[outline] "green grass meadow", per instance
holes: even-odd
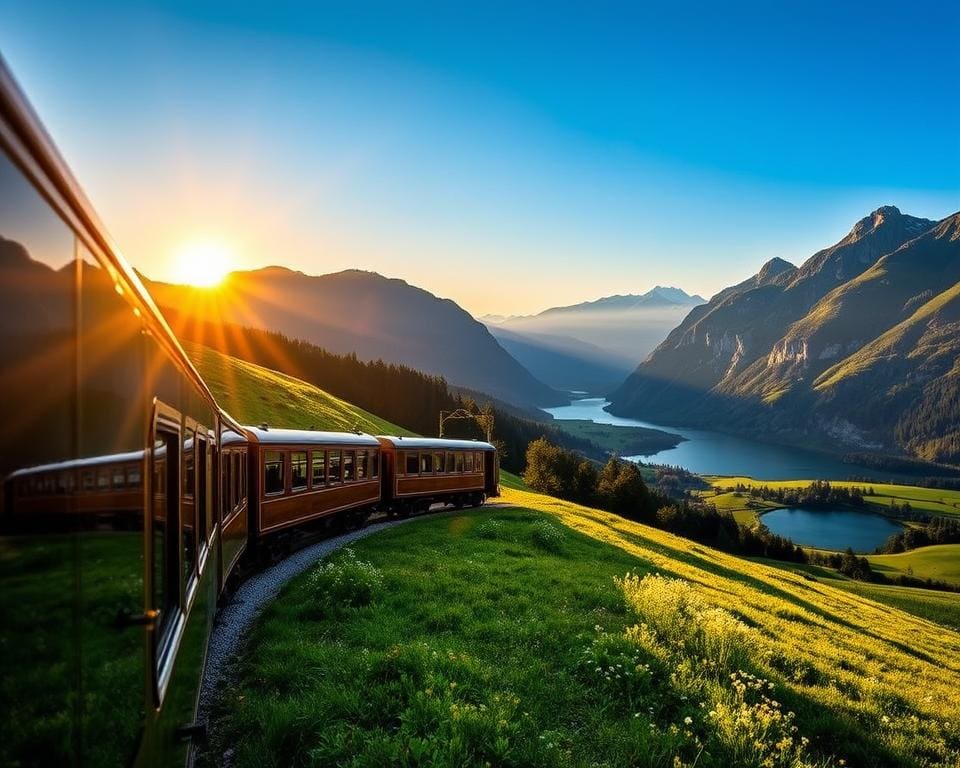
[[[271,425],[288,428],[339,431],[351,431],[356,427],[371,434],[413,435],[413,433],[330,394],[315,386],[297,378],[223,354],[203,345],[185,342],[183,346],[222,407],[243,424],[254,425],[265,422]]]
[[[960,491],[917,487],[906,485],[883,483],[871,483],[830,480],[831,484],[840,487],[868,487],[873,489],[875,495],[864,498],[867,504],[875,507],[877,512],[882,512],[893,503],[902,504],[907,502],[914,508],[945,517],[960,516]],[[800,488],[808,486],[812,480],[768,481],[755,480],[749,477],[725,477],[713,476],[706,478],[717,491],[715,496],[708,491],[704,495],[704,499],[720,505],[727,504],[735,506],[742,502],[737,508],[739,512],[747,512],[746,502],[750,501],[748,494],[738,497],[721,491],[742,484],[747,487],[756,486],[766,486],[772,488]],[[724,500],[720,497],[731,497]]]
[[[960,544],[944,544],[924,547],[899,554],[885,555],[872,555],[868,557],[871,567],[889,576],[910,575],[917,578],[939,580],[960,585]]]
[[[221,764],[228,749],[231,766],[601,766],[956,766],[960,757],[960,640],[955,621],[924,616],[799,569],[740,559],[606,513],[521,490],[514,478],[505,477],[503,506],[427,518],[365,538],[290,583],[259,620],[238,660],[237,677],[220,694],[205,764]]]

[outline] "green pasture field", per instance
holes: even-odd
[[[895,607],[900,595],[881,601],[880,593],[793,566],[747,561],[607,513],[510,487],[518,484],[506,477],[500,506],[424,518],[365,538],[291,582],[258,621],[238,659],[235,678],[220,693],[204,763],[237,766],[665,766],[955,766],[960,758],[960,636],[956,629],[956,605],[942,607],[946,621],[930,620],[935,608]]]

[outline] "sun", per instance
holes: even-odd
[[[185,243],[175,253],[175,278],[177,282],[184,283],[198,287],[210,288],[219,285],[235,265],[235,255],[232,248],[223,242],[212,240],[199,240]]]

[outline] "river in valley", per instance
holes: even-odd
[[[609,402],[602,398],[583,398],[572,401],[570,405],[544,409],[556,419],[588,420],[603,424],[653,428],[678,435],[686,439],[675,447],[645,456],[629,456],[624,458],[651,463],[677,465],[699,474],[732,475],[745,475],[762,480],[815,479],[841,479],[866,476],[881,479],[889,474],[873,469],[845,463],[832,455],[797,448],[767,444],[748,438],[712,431],[683,428],[615,416],[603,410]]]

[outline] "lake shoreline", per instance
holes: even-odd
[[[609,402],[603,398],[575,398],[566,406],[543,409],[552,417],[551,423],[557,427],[564,421],[587,421],[619,427],[643,428],[671,435],[676,442],[674,446],[622,454],[623,458],[640,463],[679,466],[695,474],[721,476],[748,476],[760,480],[780,480],[814,478],[834,479],[871,478],[872,482],[896,478],[895,474],[844,462],[834,454],[808,449],[770,443],[725,433],[659,424],[614,415],[605,409]]]

